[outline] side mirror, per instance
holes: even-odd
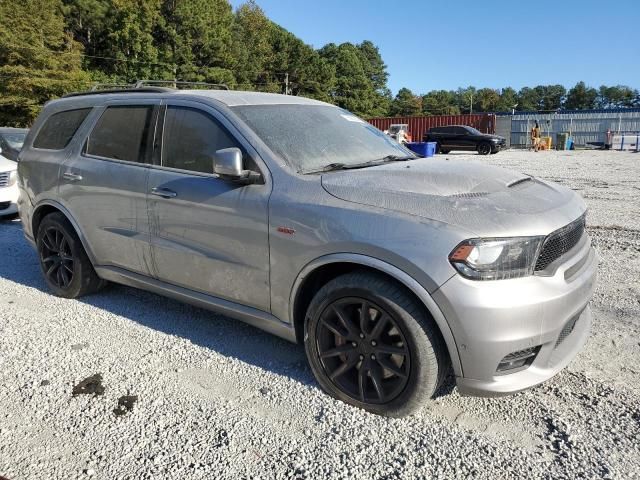
[[[236,148],[225,148],[227,149],[216,150],[213,162],[213,169],[214,173],[218,174],[221,178],[241,183],[248,184],[259,182],[261,177],[259,173],[244,169],[242,153],[240,149]]]
[[[242,152],[237,148],[227,148],[225,149],[217,150],[215,153],[213,169],[215,173],[225,178],[236,179],[246,177],[248,172],[243,169],[243,165]]]

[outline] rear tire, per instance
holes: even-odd
[[[403,287],[378,274],[366,272],[355,272],[337,277],[322,287],[311,301],[305,321],[305,348],[312,371],[323,390],[337,399],[377,414],[394,417],[402,417],[413,413],[432,397],[442,382],[450,366],[446,350],[436,325],[423,306]]]
[[[40,224],[36,239],[36,244],[42,271],[48,286],[55,295],[64,298],[75,298],[98,291],[107,283],[98,277],[73,227],[64,215],[60,213],[51,213],[45,217]]]
[[[441,152],[442,154],[446,154],[450,153],[450,150],[448,149],[442,149]]]

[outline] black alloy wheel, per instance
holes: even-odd
[[[377,414],[394,417],[401,417],[412,414],[432,398],[450,368],[447,352],[437,326],[428,312],[411,291],[387,276],[366,270],[356,270],[336,277],[324,284],[316,293],[307,308],[304,330],[305,349],[313,374],[323,390],[336,399]]]
[[[66,289],[71,285],[74,275],[74,259],[71,250],[70,244],[63,231],[55,226],[50,226],[45,229],[42,239],[42,246],[40,254],[44,272],[48,280],[54,285],[61,289]]]
[[[491,145],[490,144],[485,142],[486,143],[481,143],[478,148],[478,153],[481,155],[487,155],[491,153],[492,149]]]
[[[361,402],[378,404],[391,402],[402,392],[407,384],[411,367],[409,350],[404,335],[393,317],[382,308],[369,300],[356,297],[349,297],[337,300],[328,305],[322,313],[317,326],[316,343],[320,361],[329,379],[342,391],[352,398]]]
[[[61,212],[54,212],[44,217],[37,228],[36,243],[41,268],[47,284],[50,289],[55,295],[66,298],[76,298],[99,290],[107,283],[98,277],[73,226]]]

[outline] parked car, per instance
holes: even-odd
[[[5,127],[0,127],[0,151],[2,152],[2,156],[10,160],[17,161],[18,154],[20,151],[24,142],[28,129],[13,128]]]
[[[398,142],[404,144],[412,141],[412,136],[409,130],[408,124],[392,124],[384,133],[388,134],[392,138]]]
[[[426,132],[423,137],[423,142],[437,142],[436,152],[447,154],[452,150],[475,151],[482,155],[493,154],[498,152],[506,146],[506,138],[496,135],[485,134],[470,126],[456,125],[451,126],[433,127]]]
[[[26,238],[35,246],[46,283],[54,294],[71,299],[94,292],[110,281],[141,288],[235,317],[291,341],[303,343],[311,368],[321,387],[333,397],[381,415],[402,416],[411,413],[432,397],[450,370],[462,395],[501,395],[525,389],[551,378],[569,363],[586,342],[592,320],[588,304],[594,288],[597,259],[585,229],[585,204],[572,189],[508,170],[458,160],[421,159],[366,122],[336,106],[299,97],[254,92],[148,89],[82,94],[48,102],[28,135],[19,160],[20,212]]]
[[[17,203],[19,192],[17,184],[17,163],[3,156],[1,151],[0,154],[0,218],[17,215],[18,211]]]

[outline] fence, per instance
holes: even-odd
[[[484,133],[495,133],[496,123],[496,115],[492,114],[469,114],[465,115],[450,115],[432,116],[410,117],[382,117],[369,119],[368,122],[383,131],[388,129],[391,124],[407,124],[414,141],[421,141],[425,132],[432,127],[452,125],[466,125],[471,126]]]
[[[505,124],[505,118],[509,118],[511,123],[510,134],[510,146],[518,148],[525,148],[530,146],[530,131],[537,120],[540,127],[542,136],[551,136],[554,142],[557,133],[570,133],[576,146],[585,146],[591,144],[603,144],[606,139],[606,133],[609,129],[612,133],[635,133],[640,132],[640,109],[633,108],[629,109],[620,109],[585,111],[562,111],[555,113],[546,113],[542,114],[533,112],[523,113],[516,113],[515,115],[503,114],[498,115],[498,124]]]

